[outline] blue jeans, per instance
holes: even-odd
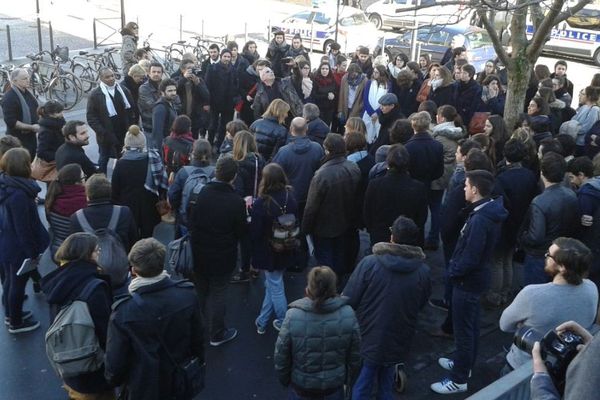
[[[467,382],[469,372],[473,367],[475,363],[478,348],[480,316],[480,294],[466,291],[458,286],[454,286],[452,293],[452,319],[456,349],[453,359],[455,365],[450,373],[451,380],[456,383],[462,384]]]
[[[288,394],[288,400],[344,400],[344,395],[343,388],[341,388],[332,394],[319,396],[302,396],[297,393],[294,389],[290,387]]]
[[[277,319],[283,320],[287,309],[287,300],[285,294],[283,278],[283,271],[279,270],[273,271],[265,271],[265,293],[264,298],[259,316],[257,318],[256,323],[261,327],[265,327],[267,326],[272,315]]]
[[[546,283],[550,281],[550,277],[544,272],[545,261],[545,257],[533,256],[526,253],[525,258],[523,263],[524,283],[525,286],[531,284],[539,284]]]
[[[429,209],[431,217],[430,220],[430,229],[425,241],[427,243],[434,244],[438,244],[439,240],[440,227],[441,217],[441,207],[444,190],[429,190]]]
[[[372,394],[374,383],[377,381],[378,390],[375,399],[380,400],[394,400],[393,389],[394,374],[395,370],[393,365],[387,366],[377,365],[363,359],[363,364],[358,377],[352,389],[352,400],[368,400],[372,398]]]

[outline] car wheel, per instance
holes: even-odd
[[[370,15],[369,16],[369,20],[374,24],[377,29],[381,29],[382,27],[382,20],[379,14],[372,14]]]
[[[598,49],[597,49],[594,55],[593,60],[596,65],[600,66],[600,48]]]
[[[326,54],[328,54],[330,47],[334,42],[333,40],[327,40],[324,44],[323,48],[323,52]]]

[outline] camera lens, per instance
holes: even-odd
[[[528,353],[531,353],[533,346],[536,341],[541,341],[544,335],[540,332],[531,327],[525,326],[521,326],[515,333],[514,340],[514,344],[520,349]]]

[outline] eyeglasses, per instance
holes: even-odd
[[[545,258],[550,258],[555,261],[556,261],[553,255],[548,252],[547,251],[544,255]]]

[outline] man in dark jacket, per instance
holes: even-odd
[[[181,112],[191,118],[192,124],[192,134],[195,140],[200,136],[205,136],[207,116],[206,115],[210,110],[210,97],[207,85],[203,78],[194,72],[195,61],[191,60],[183,60],[180,66],[181,76],[177,81],[177,94],[181,102]]]
[[[281,78],[285,76],[283,72],[287,70],[282,60],[286,55],[290,47],[290,45],[285,42],[285,35],[283,31],[276,31],[273,38],[269,45],[266,57],[271,63],[274,72],[276,77]]]
[[[363,215],[367,230],[370,234],[371,246],[377,243],[386,241],[389,237],[389,228],[399,216],[404,216],[414,221],[419,229],[416,245],[422,245],[424,240],[424,229],[427,216],[427,202],[428,190],[423,183],[411,178],[408,172],[409,160],[410,156],[404,145],[398,144],[389,149],[386,160],[389,169],[385,175],[374,179],[369,182],[365,196]]]
[[[573,237],[577,230],[578,221],[580,221],[578,200],[574,192],[562,184],[567,167],[563,157],[557,153],[549,152],[544,155],[541,161],[541,177],[545,188],[543,192],[534,198],[530,205],[521,231],[519,235],[519,243],[525,252],[524,269],[524,285],[544,283],[549,281],[548,275],[544,272],[545,254],[554,239],[561,237]]]
[[[106,228],[109,224],[112,213],[115,206],[111,203],[111,198],[112,192],[111,185],[107,178],[101,174],[94,174],[86,181],[86,195],[88,202],[88,207],[84,208],[83,211],[85,217],[93,229],[99,229]],[[116,230],[116,232],[126,250],[129,250],[138,239],[137,228],[131,212],[127,206],[120,206],[121,210]],[[84,231],[79,222],[75,213],[70,220],[70,232],[72,233]]]
[[[108,67],[102,67],[99,71],[100,85],[91,92],[87,105],[86,117],[89,125],[94,131],[99,148],[99,158],[98,162],[100,171],[105,173],[109,158],[117,158],[121,153],[125,135],[130,125],[134,124],[133,100],[128,90],[116,82],[114,72]]]
[[[36,99],[28,89],[30,86],[30,77],[28,71],[22,68],[17,68],[11,72],[10,77],[11,88],[4,95],[1,103],[3,114],[3,118],[6,124],[7,129],[6,134],[17,137],[21,142],[22,146],[28,150],[33,161],[37,146],[36,134],[39,130],[37,109],[39,104]]]
[[[330,266],[340,278],[353,267],[355,260],[351,260],[348,253],[350,248],[348,244],[356,234],[356,200],[357,188],[362,174],[356,163],[346,160],[346,154],[345,143],[342,136],[331,132],[324,141],[325,155],[325,161],[316,173],[311,181],[302,223],[302,231],[312,236],[315,256],[319,265]]]
[[[425,111],[421,111],[411,116],[410,121],[415,132],[413,136],[405,145],[406,149],[410,155],[410,161],[409,172],[411,177],[420,181],[429,189],[432,181],[441,177],[444,172],[444,160],[443,156],[444,150],[442,144],[431,136],[428,131],[431,121],[431,117],[429,113]]]
[[[490,274],[489,265],[492,253],[500,234],[502,224],[508,214],[504,208],[502,198],[491,199],[491,195],[494,184],[494,174],[484,170],[475,170],[466,172],[465,191],[465,198],[473,207],[462,230],[448,267],[448,274],[453,287],[451,308],[456,350],[452,359],[442,357],[438,361],[439,365],[450,372],[451,376],[431,385],[431,389],[437,393],[444,394],[467,392],[467,381],[476,359],[479,334],[479,325],[480,297],[489,284]]]
[[[225,125],[233,119],[234,105],[240,100],[238,85],[238,77],[235,70],[231,64],[231,51],[224,48],[221,52],[220,61],[210,66],[206,74],[206,80],[210,94],[210,101],[211,121],[208,133],[209,142],[215,145],[218,150],[225,136]]]
[[[163,72],[163,66],[157,62],[153,62],[150,66],[148,77],[148,80],[141,85],[139,89],[138,107],[140,112],[143,130],[146,132],[152,132],[152,114],[154,105],[159,99],[161,95],[159,86],[162,80]]]
[[[62,129],[62,132],[66,142],[58,148],[55,155],[56,167],[58,171],[65,165],[73,163],[80,165],[84,173],[87,178],[91,177],[96,171],[96,166],[86,155],[83,147],[89,144],[88,126],[82,121],[68,121]]]
[[[279,164],[285,172],[290,184],[294,189],[293,193],[296,199],[298,206],[298,213],[301,223],[306,204],[309,187],[312,178],[317,170],[324,155],[323,147],[311,140],[307,136],[307,124],[304,118],[297,117],[292,120],[290,127],[291,138],[288,144],[280,148],[273,158],[272,162]],[[303,254],[299,255],[297,263],[298,267],[304,269],[308,260],[306,241],[303,240]]]
[[[380,129],[376,138],[369,148],[369,153],[374,156],[378,148],[384,145],[390,145],[390,139],[389,132],[395,121],[404,118],[404,116],[401,111],[398,103],[398,99],[396,95],[392,93],[387,93],[379,99],[380,110],[378,110]]]
[[[237,173],[238,167],[236,162],[230,157],[222,157],[217,162],[215,173],[215,180],[207,183],[199,194],[196,203],[192,206],[189,226],[193,250],[196,287],[209,331],[211,346],[218,346],[234,339],[237,335],[237,330],[225,327],[225,309],[227,293],[227,286],[232,272],[236,265],[238,249],[238,242],[247,231],[246,216],[246,209],[244,201],[235,191],[233,186]]]
[[[303,107],[302,117],[306,120],[307,124],[307,130],[306,135],[310,140],[315,142],[322,146],[327,134],[331,132],[331,130],[327,124],[320,118],[320,111],[318,106],[311,103],[306,103]]]
[[[130,295],[114,304],[108,330],[108,338],[105,359],[105,375],[108,381],[115,386],[123,385],[130,399],[157,400],[171,398],[184,398],[177,395],[182,388],[174,385],[175,380],[166,378],[182,374],[174,364],[184,365],[192,359],[197,359],[199,364],[204,364],[203,333],[201,314],[198,300],[193,284],[187,281],[173,281],[163,269],[165,256],[165,247],[154,238],[141,239],[134,245],[129,254],[129,259],[134,277],[128,288]]]
[[[373,71],[373,66],[371,58],[369,54],[369,49],[364,46],[359,46],[353,59],[352,62],[357,64],[361,69],[364,74],[370,79],[372,75]]]
[[[303,104],[296,91],[289,77],[285,79],[276,78],[272,69],[268,67],[264,67],[260,73],[260,81],[256,87],[256,94],[253,100],[252,107],[255,119],[260,119],[273,100],[277,99],[281,99],[287,103],[290,107],[290,114],[294,117],[302,116]]]
[[[152,114],[152,134],[148,137],[148,141],[147,145],[149,149],[154,149],[162,153],[164,137],[169,136],[174,121],[177,116],[177,112],[175,109],[174,102],[177,97],[177,89],[176,82],[171,79],[165,79],[160,83],[159,88],[161,95],[160,99],[154,104]]]
[[[378,381],[377,398],[391,399],[395,365],[406,361],[415,331],[419,311],[426,303],[431,292],[430,269],[425,263],[425,255],[417,243],[419,228],[411,219],[401,216],[395,220],[391,229],[391,237],[389,241],[376,243],[373,247],[373,254],[363,258],[351,276],[342,294],[349,298],[348,303],[354,308],[361,330],[361,355],[363,362],[361,371],[353,388],[353,399],[370,399],[374,383]]]
[[[212,43],[208,49],[208,53],[209,57],[204,60],[201,65],[201,77],[206,80],[206,74],[211,65],[217,64],[220,59],[219,54],[220,56],[220,49],[218,44]]]
[[[468,126],[475,111],[480,107],[481,101],[482,87],[474,78],[476,72],[474,67],[469,64],[461,66],[460,80],[455,84],[457,85],[455,105],[457,111],[462,118],[465,126]]]

